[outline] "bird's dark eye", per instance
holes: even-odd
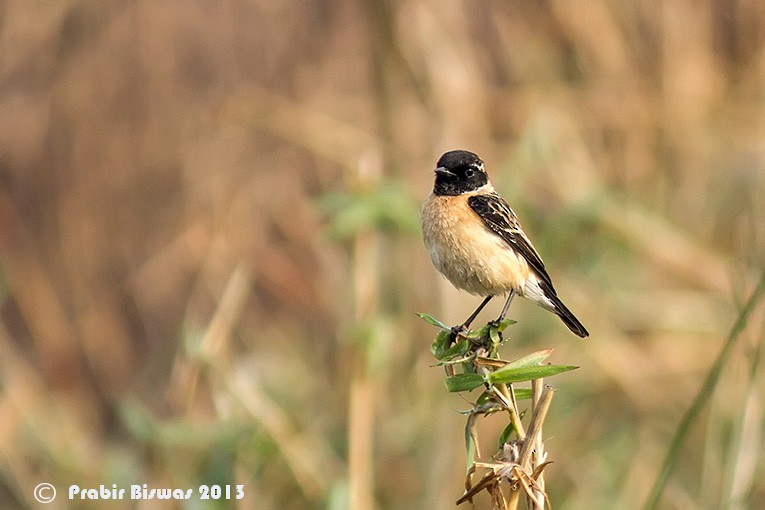
[[[465,172],[465,176],[468,178],[472,177],[474,174],[475,173],[473,169],[472,168],[468,168]]]

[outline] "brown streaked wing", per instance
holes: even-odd
[[[477,215],[514,250],[522,255],[543,281],[549,284],[550,288],[553,288],[552,281],[545,268],[542,260],[523,231],[515,214],[505,200],[496,193],[482,195],[473,195],[468,198],[468,204]]]

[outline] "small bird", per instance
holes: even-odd
[[[437,163],[434,188],[423,203],[421,215],[423,239],[435,267],[456,287],[486,298],[462,325],[454,329],[455,333],[466,330],[478,314],[495,295],[509,294],[497,323],[503,320],[515,293],[558,315],[571,331],[582,338],[589,336],[588,331],[558,297],[542,260],[524,232],[515,214],[507,203],[495,190],[489,179],[482,160],[474,153],[462,149],[444,153]]]

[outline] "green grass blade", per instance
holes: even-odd
[[[644,507],[645,510],[652,510],[656,509],[670,475],[677,461],[681,447],[689,432],[692,424],[697,421],[698,417],[710,398],[740,334],[747,325],[749,316],[760,300],[765,289],[765,273],[763,273],[757,286],[749,299],[741,310],[716,360],[710,369],[702,386],[691,406],[682,418],[670,445],[667,455]]]

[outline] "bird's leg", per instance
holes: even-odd
[[[472,323],[477,316],[493,297],[493,294],[486,297],[476,309],[460,327],[460,329],[467,329]]]
[[[495,320],[489,323],[495,327],[499,325],[504,319],[509,309],[511,303],[515,295],[515,291],[511,290],[501,312],[500,316]]]
[[[452,328],[450,337],[451,343],[455,342],[458,334],[465,332],[480,312],[488,303],[492,299],[493,295],[488,295],[476,309],[468,318],[462,325],[458,326]]]

